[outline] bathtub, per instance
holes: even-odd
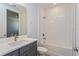
[[[72,56],[73,55],[72,52],[72,48],[67,48],[59,47],[54,45],[42,44],[38,44],[38,46],[43,46],[47,48],[48,50],[47,54],[45,55],[50,56]]]
[[[51,45],[42,45],[45,46],[47,49],[48,47],[48,50],[47,55],[50,56],[72,56],[72,49],[71,48],[67,48],[59,47]]]

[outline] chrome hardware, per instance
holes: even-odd
[[[75,50],[74,51],[78,52],[78,48],[77,47],[73,49]]]
[[[43,36],[45,36],[44,32],[42,35]]]

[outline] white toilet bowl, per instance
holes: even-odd
[[[40,55],[46,55],[46,54],[48,50],[47,48],[43,47],[38,47],[37,50],[38,51]]]

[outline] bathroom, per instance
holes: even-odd
[[[79,42],[78,38],[79,32],[78,34],[79,30],[78,31],[79,27],[79,22],[78,24],[79,18],[79,3],[0,3],[0,56],[79,56],[79,51],[78,53],[79,47]]]

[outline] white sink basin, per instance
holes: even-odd
[[[27,40],[19,40],[21,41],[17,41],[9,43],[9,45],[13,46],[20,45],[20,44],[30,42]]]

